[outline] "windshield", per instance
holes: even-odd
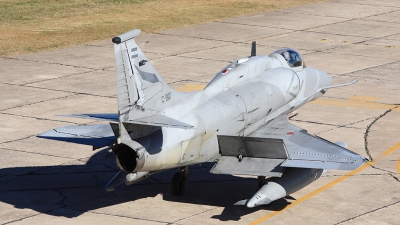
[[[296,51],[292,49],[288,48],[285,48],[277,50],[274,53],[280,54],[286,60],[290,67],[299,67],[303,65],[303,62],[301,57],[299,53]]]

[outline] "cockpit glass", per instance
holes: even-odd
[[[296,51],[292,49],[288,48],[284,48],[282,49],[276,50],[274,53],[280,54],[287,62],[288,63],[290,67],[298,67],[302,66],[303,62],[301,57],[299,53]]]

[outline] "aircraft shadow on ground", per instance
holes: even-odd
[[[67,165],[36,167],[17,167],[0,169],[0,201],[21,209],[28,208],[38,212],[56,216],[75,217],[89,211],[130,202],[134,205],[137,200],[161,195],[164,201],[224,207],[222,213],[218,215],[211,215],[211,217],[222,221],[239,220],[243,216],[259,210],[278,211],[290,204],[286,199],[276,201],[267,206],[263,206],[250,209],[244,206],[233,206],[236,201],[249,198],[257,191],[257,181],[253,178],[243,178],[227,175],[216,175],[209,173],[212,163],[189,167],[189,177],[186,192],[181,196],[172,196],[170,188],[170,182],[173,175],[178,170],[170,170],[158,173],[138,183],[128,187],[123,185],[115,191],[110,193],[104,190],[105,185],[117,172],[114,159],[107,153],[100,151],[91,157],[86,164],[78,165]],[[59,210],[64,208],[73,210]]]

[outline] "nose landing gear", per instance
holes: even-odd
[[[181,169],[180,167],[180,172],[175,173],[172,179],[171,186],[171,191],[174,196],[179,196],[183,194],[185,190],[186,186],[187,179],[188,175],[188,167],[182,167]]]

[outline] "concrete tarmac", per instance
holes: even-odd
[[[56,127],[78,124],[97,123],[92,121],[54,116],[58,114],[87,113],[113,113],[117,112],[113,46],[111,39],[115,34],[110,34],[110,40],[37,54],[17,55],[0,59],[0,224],[224,224],[400,224],[400,135],[399,87],[400,77],[400,4],[398,0],[337,0],[331,1],[160,32],[140,35],[137,39],[138,43],[149,41],[142,49],[166,81],[176,89],[186,91],[202,88],[229,62],[250,54],[251,41],[257,40],[259,55],[267,55],[281,47],[290,47],[299,51],[308,65],[332,74],[335,83],[347,82],[355,78],[359,79],[358,83],[348,87],[329,90],[322,98],[301,108],[291,122],[333,142],[343,141],[348,143],[350,149],[371,159],[371,163],[347,175],[342,171],[331,171],[314,183],[286,198],[268,205],[251,209],[233,205],[236,201],[251,197],[257,189],[256,179],[209,174],[211,163],[190,167],[187,190],[183,196],[175,197],[170,192],[170,183],[174,170],[160,173],[137,184],[108,194],[103,187],[117,172],[113,155],[105,151],[93,151],[90,147],[35,138],[37,134]]]

